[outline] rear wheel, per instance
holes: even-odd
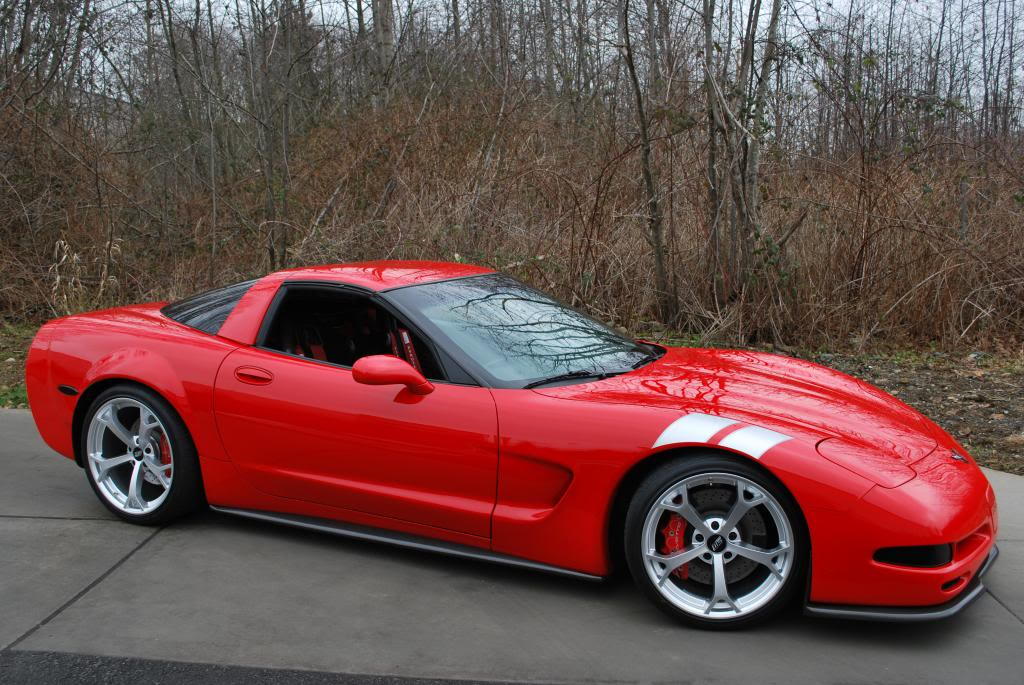
[[[703,455],[677,459],[657,469],[641,483],[628,508],[625,530],[626,557],[632,576],[643,592],[660,608],[681,621],[701,628],[724,629],[745,627],[763,621],[790,603],[803,582],[808,547],[799,510],[786,490],[774,478],[740,459],[710,452]]]
[[[203,497],[196,450],[182,421],[166,401],[151,391],[133,385],[117,385],[106,390],[96,397],[86,415],[82,451],[85,456],[85,471],[91,486],[105,506],[124,520],[145,525],[163,524],[190,512],[202,505]]]

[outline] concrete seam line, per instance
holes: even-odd
[[[0,674],[6,662],[8,669],[18,666],[28,667],[34,682],[42,682],[42,677],[48,677],[47,682],[94,682],[95,674],[101,672],[105,682],[118,682],[124,680],[139,680],[140,674],[146,682],[236,684],[252,685],[256,683],[297,683],[306,685],[555,685],[572,683],[577,681],[540,680],[497,680],[485,678],[439,677],[423,677],[402,675],[349,673],[318,670],[181,661],[125,656],[111,656],[39,650],[3,651],[0,655]],[[0,675],[0,683],[9,682]],[[27,682],[13,679],[10,682]]]
[[[155,530],[108,569],[92,581],[81,590],[38,623],[13,641],[5,646],[0,651],[6,652],[24,641],[50,622],[109,576],[126,562],[137,552],[150,542],[164,527],[160,527]]]
[[[1021,623],[1024,624],[1024,620],[1019,616],[1007,605],[994,594],[990,588],[986,587],[989,595],[1001,606],[1009,613]]]

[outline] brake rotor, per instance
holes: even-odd
[[[171,464],[171,455],[169,442],[166,435],[161,432],[159,438],[154,445],[156,451],[157,460],[160,464],[167,465]],[[158,485],[159,481],[155,476],[147,470],[144,473],[144,477],[151,482]],[[161,470],[165,477],[168,475],[166,470]]]
[[[725,519],[732,505],[733,490],[720,488],[705,488],[691,492],[690,497],[692,505],[703,519]],[[667,555],[677,552],[695,543],[693,536],[695,532],[679,514],[671,513],[661,531],[663,542],[659,553]],[[705,584],[712,584],[713,570],[708,560],[699,557],[673,571],[672,575],[680,580],[692,580]],[[753,507],[740,521],[737,527],[740,541],[748,541],[768,534],[764,518],[758,507]],[[758,567],[757,563],[743,557],[733,556],[726,560],[725,574],[727,583],[731,583],[747,577]]]
[[[167,465],[171,464],[171,454],[169,442],[166,435],[160,432],[157,440],[150,438],[149,444],[156,453],[157,461],[161,464]],[[161,485],[159,480],[149,469],[144,468],[141,475],[144,481],[156,485]],[[136,432],[138,431],[139,422],[137,420],[133,425],[132,430]]]

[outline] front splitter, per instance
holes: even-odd
[[[950,617],[960,612],[981,596],[986,591],[982,579],[998,556],[998,547],[993,545],[985,561],[963,591],[958,596],[943,604],[921,607],[889,607],[816,604],[808,603],[805,607],[805,613],[812,616],[841,619],[892,622],[918,622],[938,620]]]

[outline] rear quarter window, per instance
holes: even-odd
[[[256,281],[251,280],[240,283],[208,291],[168,304],[161,309],[162,314],[173,320],[212,335],[217,334],[222,325],[241,298]]]

